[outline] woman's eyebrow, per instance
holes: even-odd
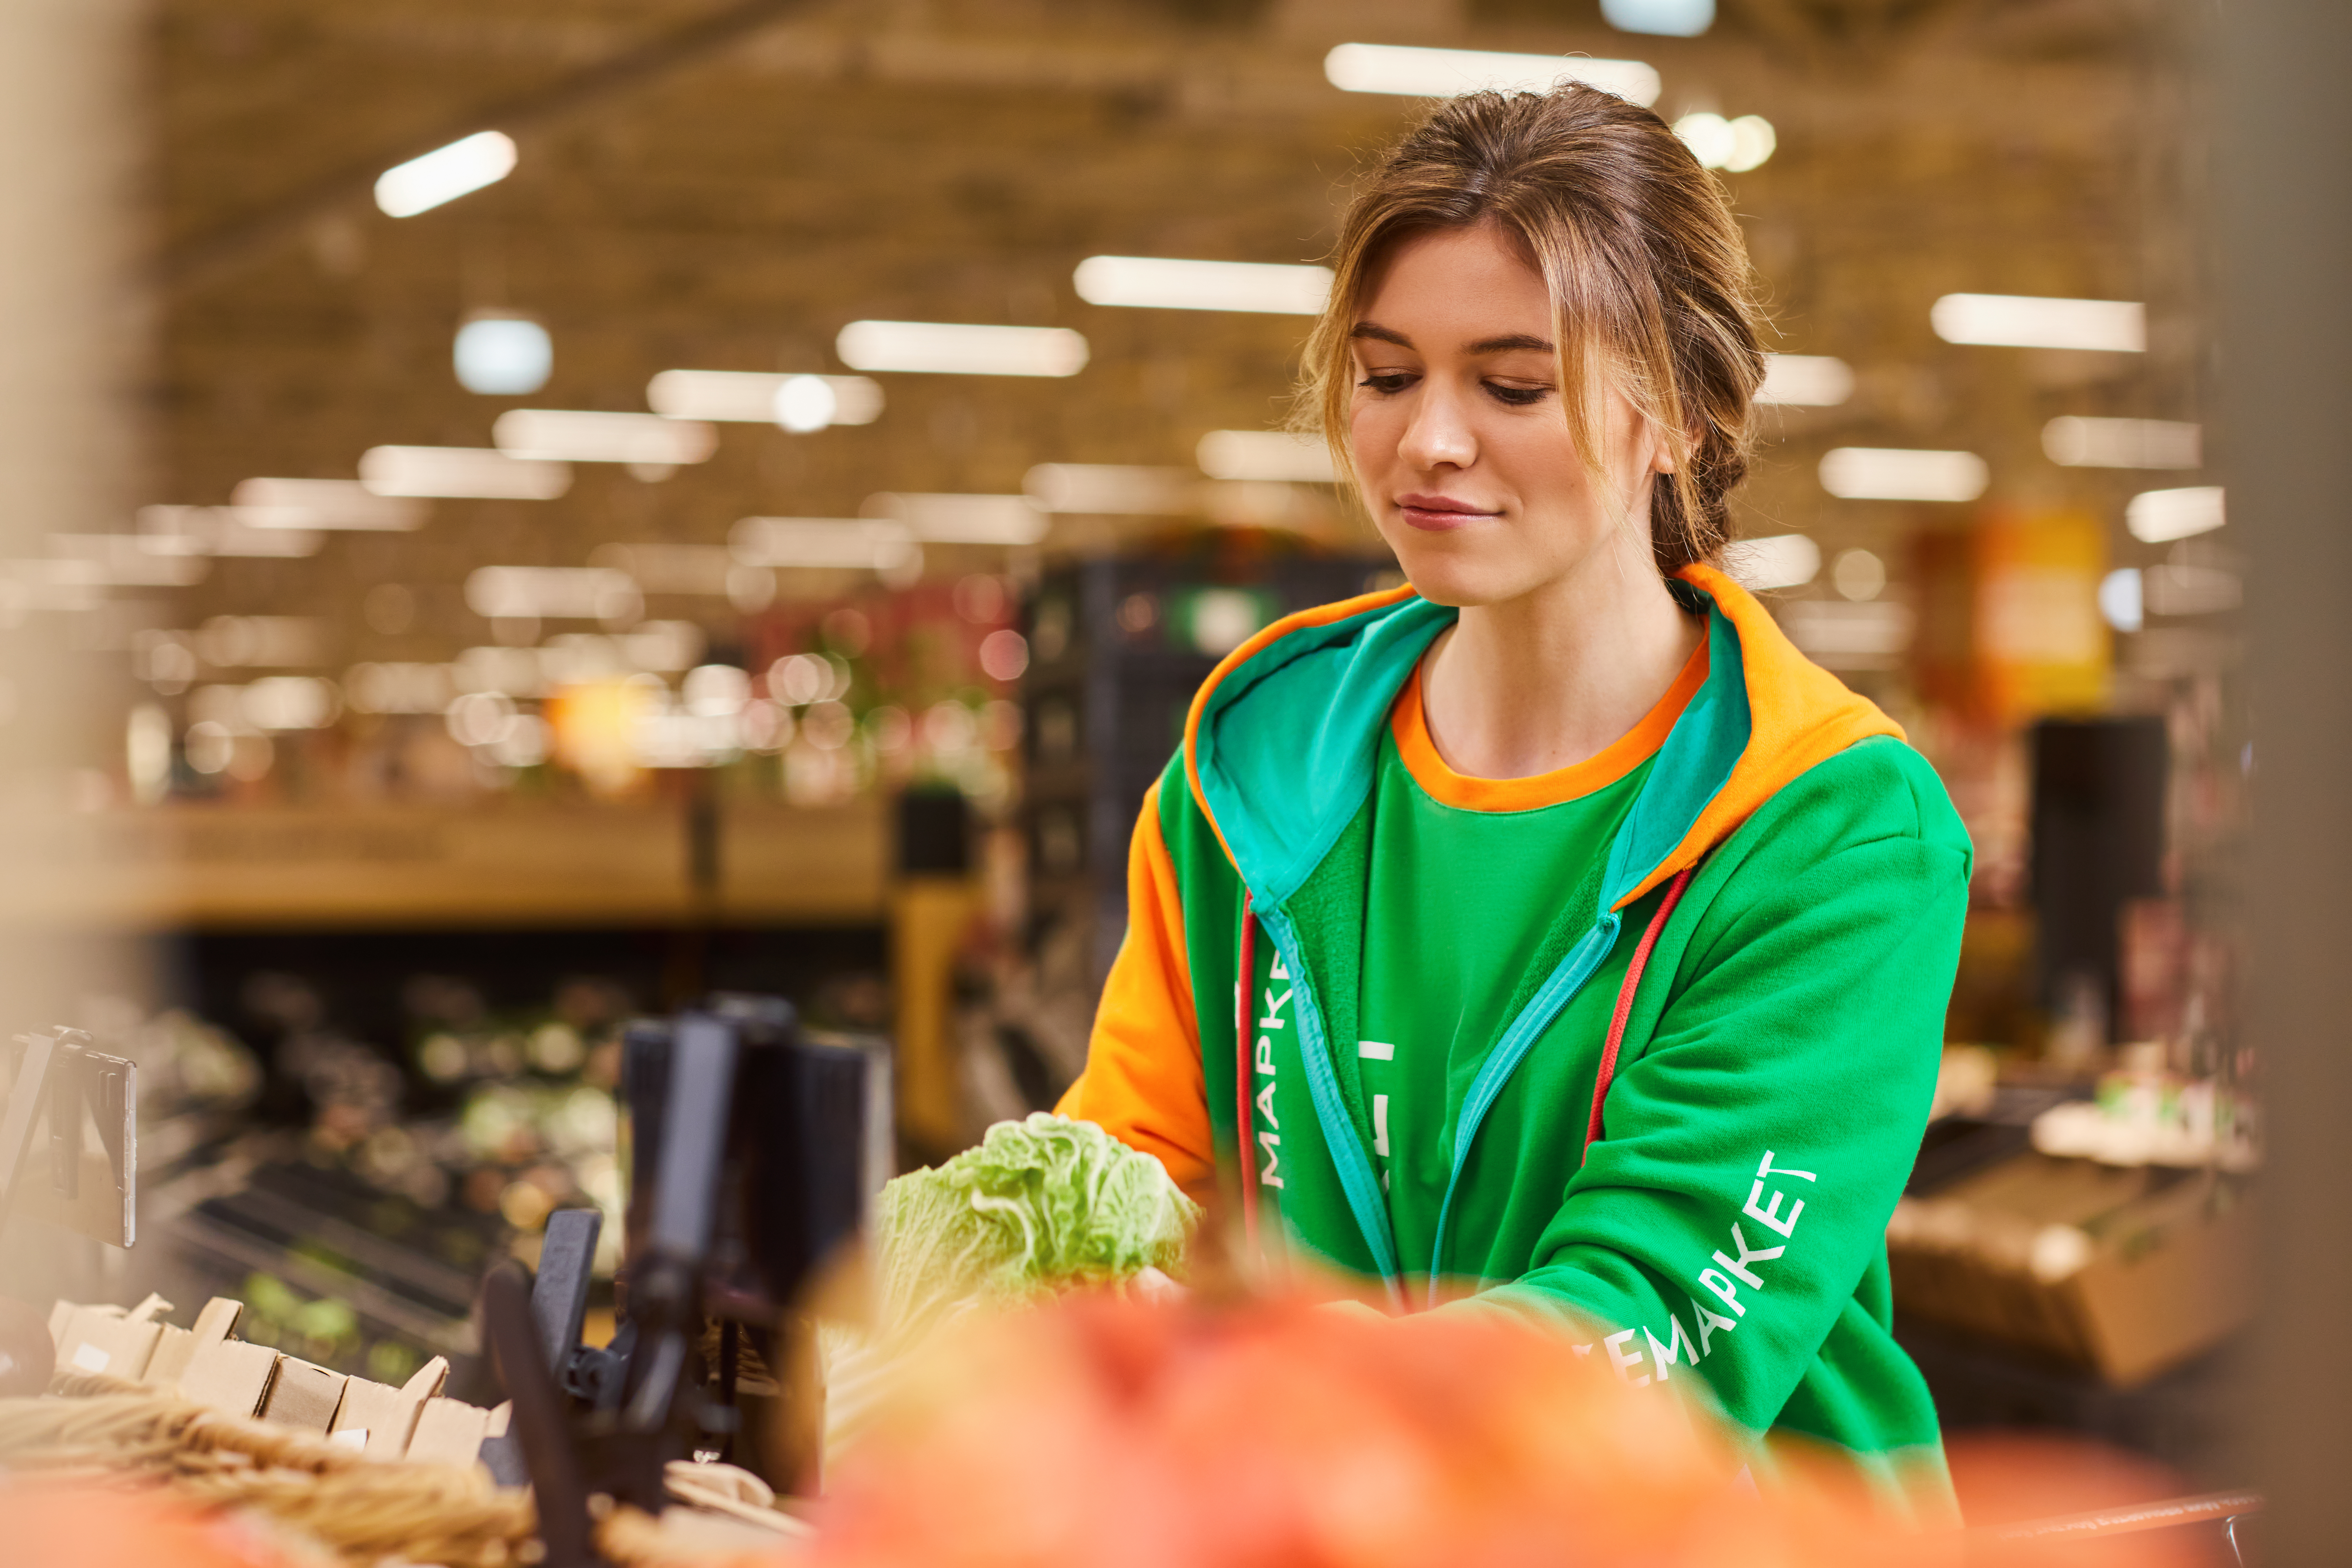
[[[1481,340],[1469,345],[1467,352],[1474,356],[1519,351],[1533,351],[1549,354],[1556,353],[1555,344],[1542,338],[1528,334],[1511,334]]]
[[[1352,329],[1349,335],[1351,339],[1372,339],[1407,349],[1414,347],[1410,339],[1402,333],[1369,321],[1358,322]]]

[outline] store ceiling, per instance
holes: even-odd
[[[1664,74],[1661,112],[1763,113],[1779,131],[1775,157],[1730,184],[1789,351],[1844,356],[1860,379],[1843,407],[1779,413],[1748,501],[1748,528],[1890,547],[1913,510],[1825,498],[1811,465],[1832,444],[1969,447],[1993,464],[1996,500],[2119,510],[2130,479],[2046,462],[2040,425],[2062,412],[2197,418],[2199,253],[2187,241],[2189,99],[2159,8],[2039,0],[1727,0],[1713,32],[1690,41],[1617,33],[1579,4],[1198,0],[693,5],[644,1],[211,0],[163,6],[152,67],[157,336],[144,501],[216,504],[250,476],[346,478],[377,444],[488,445],[493,419],[510,406],[643,410],[647,378],[674,367],[840,373],[831,344],[843,322],[867,317],[1074,326],[1091,342],[1089,367],[1066,382],[891,375],[875,424],[804,435],[726,425],[714,459],[652,484],[598,464],[559,501],[439,501],[415,533],[334,535],[309,560],[220,559],[196,587],[157,593],[142,614],[167,626],[234,612],[325,616],[345,658],[443,658],[489,635],[457,587],[480,564],[581,564],[603,542],[719,542],[743,515],[849,516],[875,490],[1013,491],[1038,461],[1187,464],[1202,432],[1278,420],[1303,318],[1098,309],[1075,297],[1070,269],[1091,253],[1302,262],[1321,257],[1349,173],[1412,118],[1414,100],[1340,93],[1321,78],[1322,52],[1349,38],[1645,58]],[[2147,300],[2153,352],[2129,357],[1953,348],[1928,331],[1927,303],[1959,289]],[[484,125],[509,130],[521,152],[511,178],[416,218],[385,218],[368,197],[383,167]],[[454,329],[482,308],[533,313],[552,333],[555,369],[545,390],[520,399],[467,394],[449,369]],[[423,612],[405,632],[373,631],[356,612],[366,588],[410,584]],[[657,611],[724,616],[720,601]]]

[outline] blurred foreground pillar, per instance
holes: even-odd
[[[2214,184],[2224,293],[2221,346],[2230,519],[2251,558],[2248,614],[2253,740],[2253,833],[2247,886],[2247,1039],[2260,1054],[2269,1128],[2259,1384],[2248,1392],[2248,1461],[2276,1506],[2265,1530],[2268,1564],[2342,1563],[2352,1552],[2352,8],[2340,0],[2234,0],[2207,12],[2222,63]]]
[[[128,619],[102,585],[65,583],[24,566],[50,557],[49,534],[126,532],[138,482],[134,386],[147,334],[147,307],[134,277],[134,196],[142,151],[136,93],[141,6],[121,0],[0,0],[0,1037],[57,1023],[81,1024],[92,997],[142,990],[133,951],[106,932],[63,917],[87,867],[89,810],[119,794],[126,690],[119,629]],[[0,1235],[0,1291],[40,1298],[54,1290],[100,1290],[121,1254],[27,1218]]]

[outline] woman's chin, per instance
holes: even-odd
[[[1465,558],[1461,552],[1407,549],[1397,552],[1401,565],[1416,593],[1427,601],[1450,607],[1462,608],[1496,603],[1517,596],[1527,586],[1511,574],[1496,569],[1495,564]]]

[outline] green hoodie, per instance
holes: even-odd
[[[1634,1383],[1698,1377],[1728,1418],[1754,1435],[1830,1445],[1925,1518],[1949,1517],[1936,1413],[1920,1375],[1892,1339],[1884,1232],[1927,1122],[1965,907],[1971,848],[1937,779],[1883,714],[1797,654],[1758,603],[1719,573],[1698,565],[1675,588],[1707,621],[1706,674],[1651,758],[1612,790],[1605,847],[1533,943],[1515,946],[1503,1025],[1489,1046],[1454,1058],[1423,1096],[1436,1156],[1396,1163],[1366,1076],[1391,1070],[1391,1047],[1360,1037],[1368,924],[1381,925],[1380,898],[1419,897],[1429,920],[1475,923],[1482,911],[1442,875],[1412,890],[1373,874],[1371,818],[1391,709],[1451,612],[1402,589],[1309,612],[1270,627],[1221,665],[1195,701],[1183,749],[1149,800],[1130,858],[1130,929],[1105,994],[1085,1074],[1060,1107],[1160,1157],[1191,1191],[1239,1190],[1238,1114],[1245,1089],[1262,1230],[1383,1288],[1399,1309],[1470,1293],[1445,1310],[1511,1310],[1560,1322]],[[1583,1146],[1602,1049],[1631,955],[1676,873],[1696,868],[1630,1005],[1599,1142]],[[1244,888],[1255,920],[1251,1037],[1236,1039]]]

